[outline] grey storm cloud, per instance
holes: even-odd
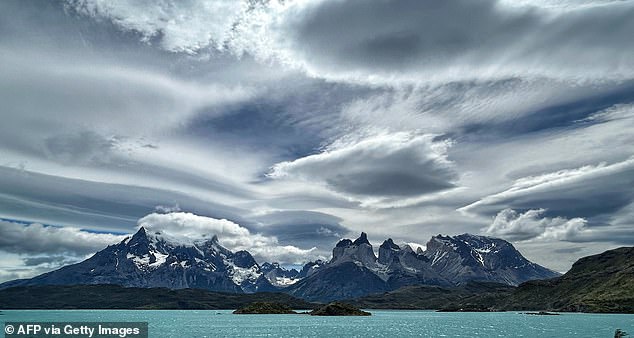
[[[416,196],[453,188],[457,176],[446,156],[446,150],[449,144],[445,142],[434,142],[431,135],[411,135],[404,133],[372,136],[351,145],[335,146],[318,154],[305,157],[289,162],[277,163],[268,176],[275,179],[294,178],[320,181],[335,191],[358,196],[388,197],[397,196]]]
[[[63,255],[48,255],[44,256],[38,256],[26,257],[23,259],[25,266],[33,266],[46,265],[48,264],[56,266],[60,266],[72,263],[74,263],[76,260]]]
[[[0,221],[0,250],[11,253],[28,254],[69,254],[77,256],[85,255],[93,253],[101,249],[110,244],[114,244],[124,239],[126,236],[101,233],[95,233],[71,227],[62,227],[46,226],[35,223],[26,225],[4,221]]]
[[[454,0],[440,1],[400,0],[378,1],[277,1],[151,2],[120,1],[112,4],[91,0],[73,1],[66,3],[83,15],[108,20],[123,30],[139,33],[142,40],[149,43],[155,40],[166,50],[194,54],[214,50],[228,50],[239,55],[246,53],[264,59],[272,58],[303,69],[313,76],[349,80],[399,77],[416,83],[437,78],[469,79],[514,77],[523,75],[574,78],[600,77],[622,79],[631,75],[634,69],[627,58],[634,51],[629,39],[634,26],[631,19],[634,9],[631,2],[608,2],[601,6],[579,6],[571,10],[560,10],[541,1],[518,6],[512,1],[490,0]],[[139,15],[139,8],[143,8],[144,15]]]
[[[165,189],[108,183],[46,175],[13,168],[0,167],[0,192],[0,213],[10,218],[42,221],[58,224],[78,224],[104,229],[114,229],[125,232],[131,231],[139,218],[154,210],[158,206],[168,203],[175,204],[201,214],[211,214],[219,217],[242,221],[241,215],[245,210],[230,206],[203,200],[181,193]],[[197,184],[203,184],[202,180]]]
[[[519,7],[509,6],[506,2],[490,0],[453,0],[445,1],[391,0],[387,1],[316,1],[292,13],[300,17],[289,21],[288,34],[293,37],[290,49],[297,50],[295,54],[315,69],[333,73],[339,72],[355,74],[399,74],[413,79],[425,73],[430,79],[439,74],[456,78],[511,77],[524,75],[582,77],[591,72],[594,76],[622,78],[625,73],[631,75],[634,67],[627,59],[634,51],[630,35],[634,28],[634,7],[630,2],[614,3],[609,6],[558,12],[527,6]]]
[[[108,162],[111,150],[117,145],[117,141],[116,137],[104,137],[94,132],[88,131],[84,131],[76,134],[51,136],[45,139],[45,148],[46,154],[51,158],[66,163],[95,163]]]
[[[258,257],[294,263],[326,255],[340,237],[352,237],[365,230],[372,239],[392,238],[423,244],[432,234],[478,232],[512,239],[536,261],[564,272],[576,258],[623,244],[631,245],[634,208],[632,150],[634,56],[634,6],[632,1],[592,0],[322,0],[306,1],[196,0],[62,0],[56,1],[0,0],[0,194],[0,218],[12,220],[2,226],[0,279],[29,277],[96,250],[95,232],[132,233],[142,216],[186,213],[206,224],[223,218],[271,241],[273,251],[260,247]],[[28,233],[33,243],[20,243]]]
[[[252,217],[254,220],[262,224],[255,229],[263,234],[277,237],[281,244],[291,244],[306,247],[313,245],[322,250],[319,253],[327,257],[330,253],[330,250],[338,240],[347,236],[353,232],[341,224],[342,219],[328,214],[313,211],[291,210],[278,211],[270,212],[266,214]]]
[[[509,208],[522,210],[544,208],[553,214],[571,217],[591,217],[615,212],[634,202],[634,193],[631,188],[634,184],[634,158],[625,161],[609,164],[604,163],[594,166],[586,166],[579,168],[559,171],[538,176],[532,176],[519,179],[507,190],[485,197],[461,209],[468,212],[478,212],[487,214],[494,213],[502,209]]]

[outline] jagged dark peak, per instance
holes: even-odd
[[[356,239],[353,243],[353,245],[357,245],[366,244],[370,245],[370,243],[367,238],[367,234],[365,232],[361,232],[360,237]]]
[[[306,263],[303,267],[299,273],[299,277],[307,277],[326,264],[323,260],[318,259],[318,260]]]
[[[142,225],[137,232],[132,236],[131,240],[134,240],[147,239],[147,232],[146,230]]]
[[[442,243],[448,245],[465,245],[469,247],[477,247],[494,244],[502,246],[503,245],[512,245],[504,240],[497,238],[490,237],[479,235],[475,235],[467,233],[462,234],[453,236],[445,235],[440,234],[436,236],[433,236],[430,242],[437,242]]]
[[[455,239],[458,240],[465,242],[483,242],[487,243],[494,242],[507,242],[503,240],[498,238],[497,238],[479,235],[477,235],[466,233],[465,233],[458,235],[454,236]]]
[[[401,249],[399,246],[395,244],[391,238],[389,238],[383,242],[380,247],[380,248],[396,250],[400,250]]]
[[[262,270],[264,270],[269,271],[274,269],[279,268],[279,263],[275,262],[271,263],[267,262],[265,262],[260,265],[260,266]]]
[[[410,245],[406,244],[402,247],[401,246],[401,251],[408,253],[410,253],[414,254],[414,251]]]
[[[211,240],[204,241],[195,243],[197,244],[195,245],[207,253],[214,255],[214,254],[219,253],[224,255],[228,257],[229,256],[233,255],[233,252],[223,246],[219,242],[218,238],[215,234]]]
[[[452,236],[439,234],[436,236],[432,236],[431,241],[435,241],[434,240],[442,242],[446,241],[450,241],[454,239],[454,238],[450,237]]]
[[[416,254],[419,255],[424,255],[424,252],[422,248],[420,247],[418,247],[416,251]]]
[[[138,231],[133,235],[127,243],[126,245],[131,248],[136,248],[139,250],[145,250],[149,247],[150,241],[147,234],[146,230],[144,227],[140,227]]]
[[[341,239],[336,245],[336,247],[347,247],[352,245],[354,243],[349,239]]]
[[[244,250],[240,250],[242,251],[238,251],[233,255],[232,259],[234,264],[238,267],[245,268],[249,268],[255,266],[257,266],[257,262],[255,260],[249,252]]]

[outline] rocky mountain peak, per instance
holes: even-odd
[[[270,263],[266,262],[261,265],[261,271],[264,277],[273,285],[279,287],[285,287],[294,284],[302,278],[301,273],[294,268],[288,269],[282,266],[276,262]]]
[[[414,251],[410,245],[406,244],[401,248],[401,251],[403,251],[410,254],[414,254]]]
[[[427,249],[424,254],[431,261],[431,265],[443,276],[458,283],[465,282],[469,280],[484,280],[493,281],[516,285],[530,279],[551,278],[559,275],[554,272],[529,261],[516,250],[511,243],[501,239],[464,233],[456,236],[445,236],[441,235],[435,236],[427,243]]]
[[[385,265],[389,265],[393,260],[397,258],[397,252],[401,250],[399,246],[395,244],[391,238],[389,238],[383,242],[379,248],[378,262]]]
[[[318,260],[306,263],[300,271],[298,276],[301,278],[307,277],[311,275],[327,264],[327,263],[322,260],[318,259]]]
[[[144,227],[140,227],[138,231],[133,235],[129,238],[128,244],[134,243],[149,242],[149,238],[148,238],[146,229]]]
[[[380,247],[381,248],[396,250],[400,250],[400,248],[399,246],[395,244],[391,238],[389,238],[383,242]]]
[[[333,250],[333,256],[329,264],[339,264],[345,262],[354,262],[360,265],[369,266],[375,266],[377,258],[374,254],[372,246],[368,241],[366,233],[362,232],[359,238],[353,242],[348,239],[344,239],[338,242],[337,246]]]
[[[336,245],[336,247],[348,247],[352,245],[354,243],[349,239],[341,239]]]
[[[4,285],[30,285],[115,284],[131,287],[197,288],[224,292],[248,292],[285,290],[298,295],[325,300],[335,297],[355,297],[363,294],[381,292],[409,285],[458,285],[475,280],[492,281],[515,285],[528,280],[556,277],[556,273],[527,260],[509,243],[500,239],[467,234],[452,236],[435,235],[428,243],[425,252],[419,248],[415,251],[408,245],[397,245],[390,237],[379,246],[377,259],[365,232],[355,240],[347,239],[340,240],[333,250],[333,257],[329,262],[319,261],[307,263],[300,272],[295,269],[288,270],[277,263],[264,263],[261,267],[247,250],[234,252],[222,246],[217,236],[204,235],[191,238],[142,227],[132,236],[127,238],[118,244],[109,246],[85,261],[27,280],[17,281]]]
[[[363,231],[360,235],[360,237],[356,239],[353,243],[353,245],[357,245],[357,246],[362,244],[366,244],[370,245],[370,243],[367,238],[367,234],[364,232]]]
[[[259,270],[259,266],[253,257],[248,251],[242,250],[235,253],[234,253],[231,259],[235,266],[242,268],[245,268],[258,267]]]

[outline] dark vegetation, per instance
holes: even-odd
[[[235,314],[298,314],[293,309],[286,304],[282,303],[268,302],[256,302],[247,305],[238,309],[233,312]]]
[[[164,288],[127,288],[115,285],[75,285],[73,286],[36,286],[16,287],[0,290],[0,309],[236,309],[254,302],[274,302],[283,303],[295,309],[313,309],[315,305],[282,293],[265,293],[245,294],[213,292],[197,289],[184,289],[172,290]]]
[[[479,308],[489,308],[500,302],[503,298],[508,297],[515,288],[508,285],[490,282],[478,282],[472,281],[463,286],[457,287],[421,286],[407,286],[394,291],[362,297],[349,302],[357,306],[363,308],[386,309],[441,309],[458,305],[464,307],[468,305],[474,312]]]
[[[326,305],[320,307],[308,313],[313,316],[370,316],[371,313],[361,310],[354,306],[350,304],[339,302],[333,302]]]

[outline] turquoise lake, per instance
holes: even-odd
[[[559,316],[533,316],[516,312],[494,313],[441,313],[425,311],[370,310],[373,315],[369,317],[313,317],[305,315],[234,315],[228,310],[199,311],[195,310],[177,311],[79,310],[41,310],[17,311],[3,310],[0,319],[3,325],[5,321],[38,321],[42,322],[83,321],[108,321],[149,322],[150,337],[543,337],[586,337],[590,338],[613,337],[615,329],[619,328],[629,333],[634,337],[634,315],[590,314],[565,313]]]

